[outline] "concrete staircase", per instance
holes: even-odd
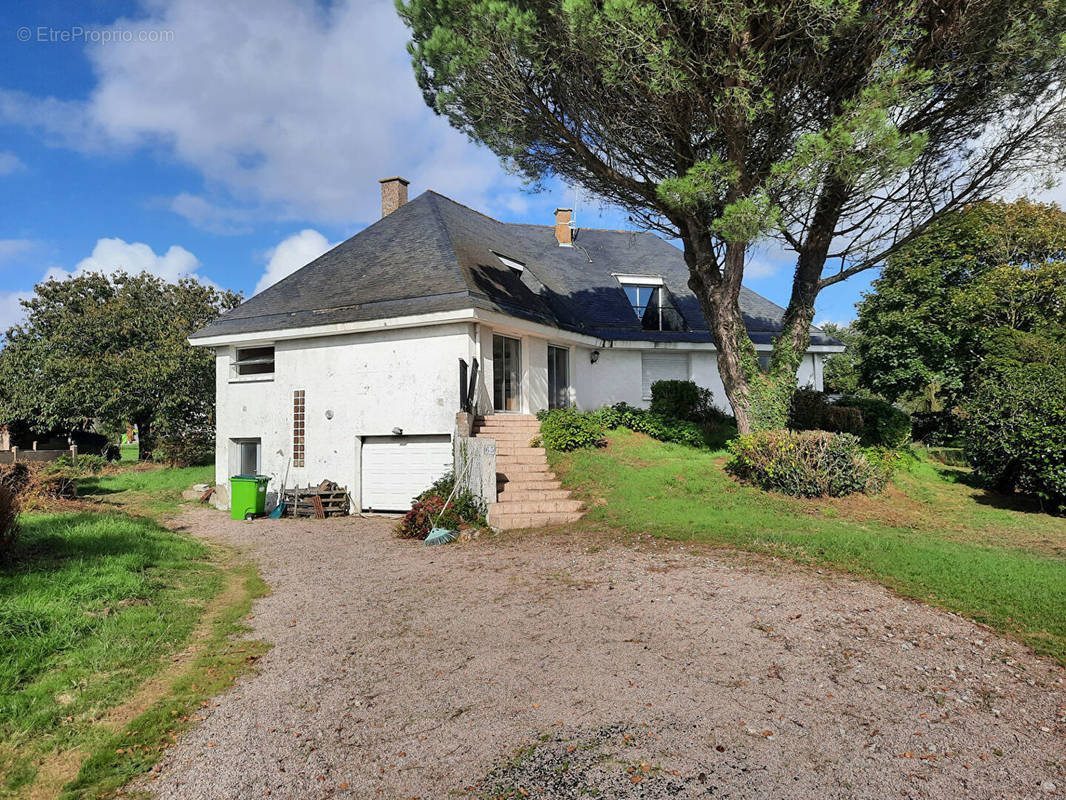
[[[488,505],[488,523],[498,530],[529,528],[563,524],[581,519],[583,503],[573,499],[568,491],[563,489],[548,466],[544,448],[532,448],[529,443],[540,431],[539,421],[532,415],[497,414],[475,419],[474,436],[496,439],[498,502]]]

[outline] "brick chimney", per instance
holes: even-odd
[[[572,230],[571,226],[572,218],[572,209],[566,208],[557,208],[555,211],[555,235],[560,246],[568,247],[572,246]]]
[[[387,178],[380,179],[382,199],[382,217],[387,216],[403,205],[407,203],[409,181],[401,177],[395,176]]]

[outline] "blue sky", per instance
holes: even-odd
[[[406,36],[389,0],[357,0],[327,4],[282,0],[146,0],[142,2],[39,0],[32,4],[3,4],[0,13],[0,331],[19,318],[18,303],[42,277],[84,270],[145,269],[169,278],[188,273],[249,295],[371,223],[381,213],[377,178],[398,174],[409,178],[414,195],[431,188],[506,221],[550,223],[555,206],[576,204],[578,226],[627,228],[626,216],[560,185],[532,196],[485,149],[472,144],[426,108],[414,82],[405,49]],[[791,271],[785,259],[758,253],[747,271],[747,285],[781,304],[787,300]],[[822,293],[816,319],[845,322],[853,317],[853,305],[870,281],[861,278]]]

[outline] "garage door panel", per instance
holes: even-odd
[[[413,498],[452,468],[452,448],[449,436],[391,436],[387,437],[366,437],[362,447],[362,477],[361,484],[362,506],[364,510],[395,511],[408,511]]]

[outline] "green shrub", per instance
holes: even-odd
[[[788,427],[793,430],[801,431],[808,430],[822,430],[826,420],[826,411],[829,405],[824,393],[808,387],[800,387],[794,393],[791,401]]]
[[[695,447],[707,447],[707,440],[703,430],[699,424],[666,416],[631,406],[625,403],[619,403],[612,406],[606,407],[597,412],[597,416],[608,429],[625,428],[648,435],[660,441],[677,443]]]
[[[953,411],[945,410],[932,412],[916,412],[911,414],[912,424],[912,437],[914,441],[923,443],[932,447],[961,447],[964,440],[964,420]]]
[[[732,441],[729,446],[732,456],[725,469],[738,478],[748,481],[765,490],[781,492],[796,497],[844,496],[858,492],[877,492],[883,488],[890,474],[884,464],[871,462],[870,454],[861,447],[859,439],[851,434],[836,434],[820,431],[803,431],[776,430],[743,435]]]
[[[973,398],[966,404],[965,453],[973,468],[995,488],[1001,491],[1019,491],[1039,497],[1053,511],[1066,512],[1066,371],[1048,364],[1019,364],[994,374],[979,384]]]
[[[467,489],[461,488],[452,495],[455,484],[455,478],[454,471],[449,471],[436,481],[430,487],[414,499],[415,503],[425,500],[432,496],[437,495],[446,499],[451,495],[451,501],[448,505],[445,517],[456,523],[445,527],[457,529],[460,524],[465,523],[480,525],[484,524],[485,507],[482,500]]]
[[[862,413],[858,408],[842,406],[826,406],[824,420],[824,430],[836,433],[848,433],[856,435],[860,435],[863,429],[864,421]]]
[[[911,422],[908,414],[885,401],[874,398],[845,397],[838,400],[833,404],[838,407],[859,409],[862,417],[862,430],[859,435],[863,445],[891,448],[902,447],[910,442],[911,432]]]
[[[11,555],[18,533],[18,518],[20,507],[19,497],[15,490],[0,483],[0,562],[7,560]]]
[[[468,490],[461,488],[452,494],[455,484],[454,472],[448,472],[436,481],[427,489],[413,499],[412,507],[396,525],[396,535],[402,538],[424,539],[433,527],[437,526],[451,530],[458,530],[465,525],[479,527],[485,526],[483,502]]]
[[[541,411],[536,415],[540,421],[541,434],[538,438],[541,446],[553,450],[567,452],[601,445],[605,431],[603,422],[597,413],[582,413],[571,407]]]
[[[796,390],[793,396],[790,408],[789,428],[796,431],[821,430],[836,433],[862,434],[864,419],[860,408],[831,405],[825,393],[809,387],[801,387]]]
[[[77,458],[77,467],[74,466],[72,457],[67,454],[62,455],[52,463],[59,468],[72,470],[74,473],[83,475],[100,473],[109,463],[105,456],[86,454],[79,454]]]
[[[672,380],[655,381],[651,387],[652,396],[649,411],[658,415],[701,424],[712,423],[722,424],[733,421],[733,417],[715,406],[712,392],[708,389],[698,386],[694,381]]]

